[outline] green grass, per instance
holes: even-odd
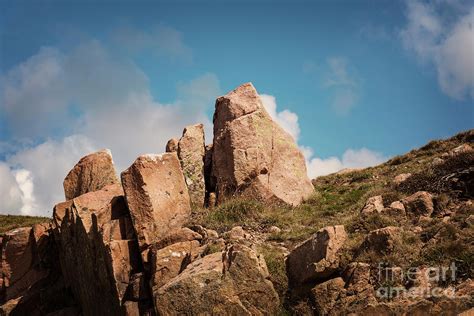
[[[269,245],[262,245],[259,249],[260,253],[264,256],[270,276],[270,280],[271,280],[280,298],[280,301],[283,302],[287,293],[288,285],[288,279],[286,274],[285,257],[283,253],[277,248],[273,247]]]
[[[46,222],[51,219],[44,217],[23,216],[11,215],[0,215],[0,234],[2,234],[13,229],[21,227],[25,227],[34,225],[34,224]]]

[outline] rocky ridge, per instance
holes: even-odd
[[[404,273],[405,266],[397,256],[403,256],[407,265],[423,258],[426,264],[441,263],[423,254],[423,249],[434,249],[453,231],[453,244],[458,240],[472,243],[473,216],[472,165],[474,154],[469,144],[474,140],[472,131],[462,134],[447,151],[441,144],[423,149],[434,162],[410,163],[418,159],[415,151],[412,158],[396,157],[378,169],[354,170],[309,181],[303,157],[293,139],[269,118],[252,84],[244,84],[216,101],[213,144],[205,146],[202,124],[185,127],[181,139],[172,139],[166,145],[166,153],[141,155],[117,178],[110,151],[103,151],[83,157],[67,176],[64,182],[66,201],[56,204],[51,221],[5,232],[1,241],[0,315],[274,315],[280,313],[325,315],[356,314],[383,315],[440,314],[455,315],[473,307],[472,257],[463,257],[458,278],[450,282],[437,282],[429,278],[429,266],[421,266],[408,281]],[[386,286],[390,289],[399,286],[412,295],[415,290],[440,288],[442,294],[435,296],[400,295],[384,297],[378,291]],[[326,204],[331,200],[330,190],[337,190],[342,200],[348,195],[349,205]],[[379,275],[381,262],[390,262],[384,268],[383,279]],[[366,193],[355,200],[353,194]]]

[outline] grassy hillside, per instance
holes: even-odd
[[[463,279],[474,278],[474,227],[467,219],[470,215],[474,215],[472,190],[467,183],[474,187],[473,181],[474,152],[458,154],[454,157],[447,154],[458,146],[474,143],[474,129],[457,135],[449,139],[433,141],[422,147],[400,156],[395,157],[381,165],[347,173],[329,175],[312,180],[316,190],[312,198],[296,208],[279,205],[270,205],[240,198],[231,199],[213,210],[195,209],[193,222],[223,232],[237,225],[241,225],[252,234],[264,253],[275,286],[283,299],[286,293],[286,277],[284,259],[285,252],[292,249],[297,243],[306,239],[321,228],[330,225],[345,225],[350,238],[343,255],[347,262],[360,261],[374,264],[383,261],[402,267],[417,266],[424,264],[440,265],[455,261],[459,269],[459,276]],[[416,223],[405,217],[384,216],[377,213],[367,217],[361,216],[360,211],[368,198],[377,195],[382,195],[385,206],[418,191],[428,191],[434,194],[435,214],[428,222]],[[402,241],[393,253],[385,256],[373,253],[358,253],[358,249],[368,232],[385,226],[395,226],[402,227],[404,231]],[[400,186],[396,186],[393,181],[396,176],[403,173],[412,173],[411,177]],[[447,180],[454,178],[460,180],[454,184]],[[276,233],[272,226],[276,226],[282,230]],[[420,225],[423,233],[416,232]],[[446,220],[446,214],[452,215]]]
[[[0,215],[0,235],[8,231],[16,228],[23,227],[31,226],[37,223],[47,222],[50,218],[42,217],[27,216],[9,215]]]

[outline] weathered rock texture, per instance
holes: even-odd
[[[36,254],[37,250],[45,240],[46,228],[41,225],[35,225],[35,228],[25,227],[12,230],[3,235],[1,245],[1,251],[0,266],[2,274],[0,279],[1,287],[1,295],[7,301],[17,297],[28,288],[46,276],[47,271],[39,267],[41,258]],[[38,238],[35,237],[36,230]]]
[[[181,165],[190,197],[192,203],[198,206],[203,206],[205,198],[204,162],[205,148],[204,130],[202,124],[188,126],[184,129],[183,134],[178,144],[178,148],[177,152]]]
[[[163,315],[274,315],[277,311],[279,304],[279,298],[268,278],[268,273],[265,262],[262,257],[246,246],[234,245],[224,256],[220,253],[214,253],[193,262],[179,275],[167,283],[154,293],[155,306],[158,314]]]
[[[401,237],[402,230],[398,227],[393,226],[390,226],[374,230],[369,233],[361,246],[361,250],[372,250],[378,253],[389,253],[393,251],[397,243]]]
[[[68,174],[63,183],[66,200],[72,199],[88,192],[97,191],[110,184],[119,183],[114,166],[111,154],[109,150],[103,150],[98,152],[88,155],[80,159],[80,160]]]
[[[63,280],[58,262],[57,251],[53,238],[50,234],[49,223],[36,224],[31,227],[18,228],[7,232],[0,237],[1,241],[0,250],[0,315],[40,315],[39,311],[44,315],[69,309],[68,315],[79,315],[75,308],[73,299],[66,287]]]
[[[214,134],[212,163],[217,189],[218,200],[222,201],[225,196],[236,194],[242,194],[268,201],[272,200],[281,201],[293,205],[297,205],[310,196],[313,191],[313,187],[307,176],[304,157],[298,148],[293,138],[273,121],[264,108],[259,96],[251,83],[246,83],[224,96],[217,98],[214,116]]]
[[[364,215],[372,214],[373,213],[380,213],[384,207],[383,200],[382,196],[378,196],[370,197],[366,202],[361,212]]]
[[[178,242],[161,249],[152,249],[151,256],[152,277],[150,284],[153,292],[155,291],[184,270],[188,264],[195,260],[200,253],[200,243],[197,240]]]
[[[178,148],[178,140],[174,138],[172,138],[167,142],[165,150],[167,153],[176,152],[177,152]]]
[[[310,297],[316,310],[317,310],[319,315],[328,315],[334,308],[341,296],[344,296],[346,290],[344,289],[345,283],[342,278],[338,277],[319,284],[312,289]]]
[[[55,206],[53,216],[53,225],[55,237],[60,244],[60,255],[62,270],[67,283],[71,288],[85,315],[120,315],[124,313],[122,304],[125,300],[125,296],[131,275],[142,270],[136,237],[133,231],[127,207],[124,200],[122,188],[119,184],[114,184],[105,187],[101,190],[85,194],[66,202],[61,203]]]
[[[122,173],[121,177],[127,203],[138,240],[144,262],[148,262],[147,250],[151,244],[157,242],[175,229],[180,228],[189,217],[191,208],[188,192],[178,158],[176,153],[167,153],[160,155],[145,155],[138,157],[132,165]]]
[[[403,205],[404,204],[407,214],[413,217],[420,216],[430,217],[434,210],[433,197],[430,193],[423,191],[419,191],[408,197],[402,200]]]
[[[323,280],[331,276],[339,267],[339,251],[342,247],[347,239],[347,235],[343,225],[325,227],[320,230],[312,237],[296,247],[287,257],[286,264],[289,281],[291,287],[296,287],[305,283]]]

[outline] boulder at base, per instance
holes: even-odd
[[[119,183],[114,166],[111,154],[109,150],[103,150],[98,152],[90,154],[80,159],[80,160],[68,174],[63,183],[66,200],[72,199],[86,193],[96,191],[101,189],[107,185],[112,184]]]
[[[148,259],[147,251],[150,245],[160,240],[172,231],[181,227],[189,217],[191,209],[189,196],[179,161],[176,153],[167,153],[160,155],[143,155],[137,158],[133,164],[121,174],[123,188],[125,193],[126,200],[138,239],[143,259],[146,263]]]
[[[213,175],[216,180],[218,201],[222,201],[225,196],[240,194],[261,199],[267,201],[278,201],[293,205],[298,205],[312,194],[313,187],[308,177],[304,157],[293,138],[277,124],[272,119],[265,109],[256,90],[251,83],[246,83],[224,96],[217,98],[214,116],[214,134],[212,163],[213,167]]]
[[[315,235],[296,247],[287,257],[286,264],[289,281],[291,287],[297,287],[309,282],[315,282],[323,280],[331,276],[339,267],[339,251],[343,246],[347,238],[346,232],[343,225],[329,226],[321,229]]]
[[[268,273],[265,262],[262,257],[249,248],[241,245],[234,245],[224,255],[220,253],[214,253],[197,260],[190,264],[183,272],[153,293],[156,309],[159,315],[275,315],[279,306],[279,298],[268,278]]]

